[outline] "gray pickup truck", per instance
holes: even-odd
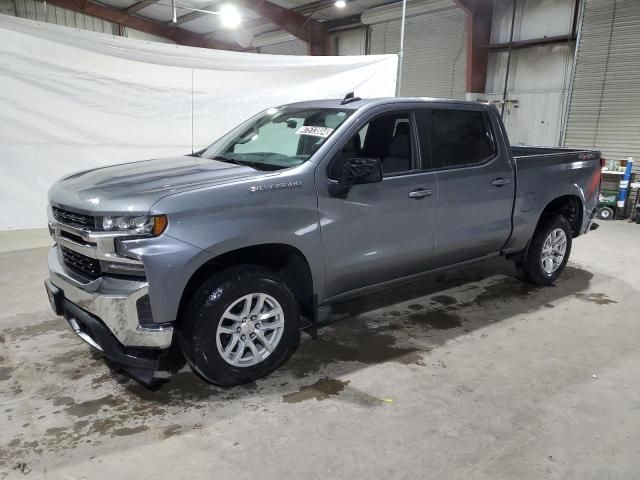
[[[64,316],[76,334],[111,361],[145,382],[168,376],[184,358],[203,379],[222,386],[242,384],[263,376],[280,366],[297,347],[302,329],[313,333],[328,320],[332,304],[436,272],[500,256],[515,260],[527,281],[548,286],[558,278],[568,261],[573,239],[592,227],[600,183],[601,161],[599,152],[556,148],[511,147],[496,107],[485,103],[409,98],[364,100],[349,96],[342,100],[309,101],[271,108],[246,121],[200,152],[188,156],[148,160],[73,173],[59,180],[49,191],[49,228],[55,242],[48,255],[50,275],[45,284],[55,314]]]

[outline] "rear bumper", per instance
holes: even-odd
[[[598,208],[594,208],[590,211],[592,212],[587,212],[586,218],[584,222],[583,222],[581,234],[585,234],[589,232],[590,230],[594,230],[598,228],[596,223],[595,225],[595,222],[594,224]],[[596,225],[595,227],[593,226]]]

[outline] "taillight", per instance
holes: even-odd
[[[601,156],[600,159],[600,163],[601,169],[597,172],[598,184],[598,192],[600,192],[602,188],[603,171],[606,167],[607,162],[606,158],[605,158]]]

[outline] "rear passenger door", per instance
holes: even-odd
[[[482,107],[461,106],[421,109],[417,114],[421,132],[427,131],[433,165],[436,171],[438,188],[434,248],[434,266],[444,266],[488,255],[501,249],[510,235],[515,183],[510,154],[505,147],[506,142],[498,141],[497,135],[500,130],[494,118]]]

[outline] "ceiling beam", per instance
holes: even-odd
[[[87,0],[46,0],[49,4],[98,18],[148,33],[170,39],[179,44],[204,48],[210,48],[226,50],[243,50],[239,44],[226,42],[206,37],[184,29],[168,26],[151,20],[136,16],[130,15],[121,10],[94,3]]]
[[[303,15],[312,14],[316,11],[334,5],[335,0],[318,0],[318,1],[291,9],[293,11]],[[211,14],[201,11],[195,11],[178,17],[177,20],[177,26],[201,18]],[[274,22],[264,18],[259,18],[257,19],[246,19],[243,21],[242,28],[246,29],[271,24]],[[215,2],[202,7],[202,10],[207,10],[219,6],[220,2]],[[207,37],[214,37],[219,30],[217,28],[208,33],[204,34]],[[170,20],[164,23],[171,25],[174,23]],[[159,1],[157,0],[145,0],[137,3],[143,3],[146,1]]]
[[[256,12],[279,27],[297,38],[306,42],[308,47],[308,53],[311,55],[329,55],[329,39],[327,27],[321,23],[296,11],[290,10],[265,0],[239,0],[238,5]]]
[[[458,7],[462,9],[468,14],[481,12],[490,9],[492,10],[494,5],[495,0],[452,0]]]
[[[335,0],[319,0],[319,1],[290,9],[301,14],[305,15],[334,5]],[[198,12],[192,12],[178,17],[178,24],[184,23],[195,20],[209,14],[208,13],[196,11]],[[243,27],[249,26],[260,26],[272,23],[263,19],[254,19],[243,22]],[[217,7],[220,3],[216,2],[203,7],[202,10],[207,10],[213,7]],[[154,3],[160,0],[144,0],[137,3],[144,3],[149,2]],[[170,19],[167,23],[173,23]],[[180,19],[184,19],[182,23]]]
[[[204,16],[211,15],[211,13],[207,13],[203,11],[194,11],[177,17],[175,25],[179,25],[195,20]],[[219,5],[218,3],[210,3],[198,9],[201,10],[208,10]],[[165,23],[168,24],[173,24],[173,20],[170,20]]]
[[[143,0],[137,2],[123,10],[125,13],[129,14],[133,14],[146,7],[151,5],[155,3],[159,0]]]
[[[566,35],[562,35],[522,40],[510,42],[497,43],[488,45],[488,48],[492,51],[498,51],[512,49],[519,49],[537,46],[541,46],[553,44],[566,44],[574,41],[577,39],[571,34]]]

